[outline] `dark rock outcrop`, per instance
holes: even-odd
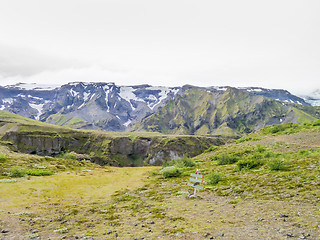
[[[46,155],[53,156],[65,151],[72,151],[76,153],[92,156],[91,161],[101,165],[126,166],[161,165],[166,161],[184,156],[192,157],[201,153],[206,149],[213,145],[219,145],[224,144],[223,138],[211,137],[189,136],[176,136],[154,135],[156,136],[131,135],[115,136],[94,132],[87,132],[68,130],[62,130],[58,132],[52,131],[29,131],[25,129],[29,127],[24,126],[24,131],[19,130],[6,132],[0,140],[8,142],[14,150],[30,154]]]

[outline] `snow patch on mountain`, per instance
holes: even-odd
[[[228,88],[228,87],[214,86],[210,88],[213,89],[217,91],[220,91],[225,92]]]
[[[134,93],[135,89],[132,87],[121,86],[120,89],[119,96],[125,100],[129,103],[133,111],[136,109],[133,105],[132,106],[131,100],[136,101],[144,101],[141,99],[136,97],[136,95]]]
[[[39,104],[29,103],[30,107],[36,109],[38,112],[35,118],[37,120],[39,120],[40,116],[41,116],[44,104]]]
[[[120,92],[119,93],[120,97],[126,100],[126,101],[130,102],[130,100],[139,101],[143,100],[138,98],[137,98],[135,94],[134,93],[135,89],[132,87],[121,86],[120,88]]]
[[[8,103],[9,104],[13,104],[14,99],[12,98],[6,98],[2,99],[2,100],[4,104]]]
[[[150,103],[149,102],[148,107],[152,110],[157,106],[165,99],[168,97],[168,93],[170,92],[170,89],[165,87],[149,87],[145,89],[150,90],[160,90],[159,95],[160,97],[157,99],[154,95],[149,95],[149,99],[151,100],[153,98],[154,102],[155,101],[154,103]],[[150,96],[154,96],[152,97]]]
[[[80,93],[78,92],[77,92],[72,89],[70,89],[71,96],[75,97]]]
[[[95,92],[90,98],[89,102],[90,101],[94,98],[94,97],[96,94]]]
[[[89,98],[90,93],[84,92],[83,95],[84,102],[88,102],[87,101]]]
[[[83,102],[77,109],[79,110],[80,109],[85,105],[85,102]]]
[[[260,88],[250,87],[252,88],[240,88],[238,89],[246,90],[248,92],[261,92],[264,90]]]
[[[107,112],[110,112],[109,101],[109,96],[110,90],[109,86],[104,86],[103,89],[105,93],[105,100],[107,108]]]
[[[318,89],[308,94],[304,95],[300,95],[300,97],[302,97],[305,101],[313,106],[320,106],[320,89]]]
[[[128,125],[132,123],[132,120],[130,119],[122,125],[124,125],[126,127],[130,126]]]

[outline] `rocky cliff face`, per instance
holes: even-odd
[[[43,87],[36,85],[19,84],[14,86],[0,87],[0,110],[5,110],[26,117],[58,125],[81,129],[98,129],[116,131],[127,131],[131,129],[131,126],[139,122],[146,117],[156,112],[158,108],[164,106],[170,99],[175,99],[189,89],[194,89],[217,94],[223,94],[227,89],[227,87],[215,87],[203,88],[192,86],[175,87],[171,88],[167,87],[154,87],[149,85],[131,86],[118,86],[113,83],[70,83],[60,87],[52,88],[47,86]],[[295,103],[303,105],[309,105],[304,100],[295,96],[284,90],[275,90],[260,88],[241,88],[250,95],[256,95],[263,96],[277,100]]]
[[[109,134],[93,131],[83,131],[61,128],[59,129],[21,124],[16,124],[13,128],[11,123],[0,121],[1,129],[10,129],[0,134],[0,141],[4,142],[10,146],[14,150],[31,154],[46,155],[53,156],[65,151],[73,151],[80,154],[85,154],[89,155],[92,161],[101,165],[126,166],[142,166],[147,164],[156,165],[162,165],[163,162],[184,156],[188,156],[192,157],[198,155],[211,146],[224,144],[225,140],[221,138],[211,137],[181,136],[150,135],[146,134],[131,135],[123,133],[117,135]],[[5,127],[8,123],[11,127]]]

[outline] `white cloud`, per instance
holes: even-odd
[[[176,86],[175,81],[172,77],[168,76],[155,75],[155,76],[145,74],[140,72],[128,71],[114,71],[102,68],[101,66],[90,66],[92,67],[80,68],[70,68],[52,71],[45,71],[32,75],[28,76],[24,76],[18,75],[5,77],[0,75],[0,84],[2,86],[15,84],[21,82],[26,83],[55,84],[59,84],[61,85],[70,82],[114,82],[118,85],[132,85],[145,84],[147,83],[155,85],[161,85]]]
[[[135,0],[107,1],[93,0],[78,0],[76,4],[70,0],[43,1],[37,0],[12,0],[0,3],[0,24],[1,39],[0,52],[0,86],[18,82],[63,83],[74,81],[101,81],[127,85],[143,84],[177,86],[188,84],[204,86],[219,85],[244,86],[256,86],[287,89],[295,93],[305,92],[320,88],[320,50],[319,13],[320,1],[284,0],[257,1],[247,0],[214,1],[210,0],[196,1],[190,0],[164,1]]]
[[[13,77],[18,75],[23,76],[30,76],[38,73],[44,71],[54,71],[66,68],[84,66],[84,62],[70,58],[59,57],[52,54],[47,54],[32,48],[23,47],[19,46],[13,46],[5,44],[0,44],[0,75]]]

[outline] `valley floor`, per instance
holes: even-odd
[[[288,200],[218,196],[210,191],[201,191],[198,198],[187,198],[192,189],[185,185],[187,178],[165,179],[157,173],[159,168],[154,167],[132,168],[113,168],[108,167],[89,170],[82,170],[65,172],[45,177],[23,178],[14,183],[0,183],[0,240],[11,239],[245,239],[320,239],[320,205],[318,201]]]

